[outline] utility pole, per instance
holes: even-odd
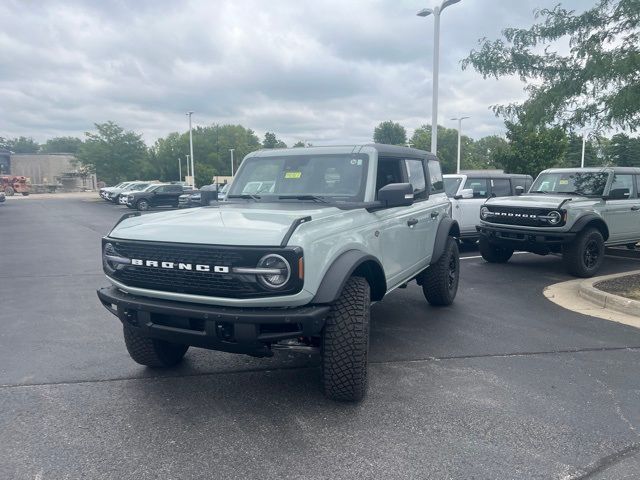
[[[179,167],[179,181],[182,181],[182,176],[181,163],[181,159],[182,158],[178,157]]]
[[[582,151],[581,158],[581,168],[584,168],[585,163],[585,159],[586,141],[587,135],[586,131],[584,132],[583,133]]]
[[[234,175],[234,158],[233,153],[234,155],[234,149],[232,148],[228,150],[230,151],[231,170],[231,177],[235,176]]]
[[[190,157],[187,153],[186,157],[187,169],[187,177],[190,177],[190,166],[189,159]]]
[[[192,182],[192,187],[196,188],[195,187],[195,179],[194,158],[193,151],[192,128],[192,117],[193,111],[189,111],[186,115],[188,116],[189,122],[189,129],[190,151],[191,172]]]
[[[456,173],[458,174],[460,173],[461,165],[461,152],[462,120],[470,118],[469,116],[465,116],[463,117],[453,118],[450,120],[457,120],[458,122],[458,128],[457,151],[457,168]]]
[[[431,153],[437,155],[438,100],[439,63],[440,22],[440,16],[443,10],[449,6],[459,2],[461,0],[444,0],[441,5],[434,8],[424,8],[416,14],[422,17],[426,17],[432,14],[434,15],[434,41],[433,64],[433,86],[432,101],[431,144]]]

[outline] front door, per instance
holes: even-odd
[[[640,226],[640,222],[638,219],[638,213],[640,209],[640,203],[633,175],[627,174],[614,174],[611,186],[609,192],[609,196],[622,196],[625,198],[614,198],[607,200],[604,209],[604,216],[609,228],[610,235],[608,243],[632,242],[638,240],[638,230]]]

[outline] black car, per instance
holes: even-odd
[[[195,190],[183,193],[179,198],[178,208],[190,208],[203,206],[202,192],[205,192],[205,202],[209,202],[218,199],[218,191],[216,184],[202,186],[201,190]]]
[[[179,197],[186,191],[184,186],[177,184],[160,184],[149,187],[143,191],[130,193],[127,197],[127,207],[134,208],[143,211],[147,210],[153,207],[166,206],[177,207],[179,203]]]

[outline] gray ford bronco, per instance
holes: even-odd
[[[515,250],[522,250],[544,255],[551,253],[560,253],[569,273],[579,277],[592,277],[602,265],[605,246],[626,245],[632,249],[640,239],[640,168],[611,168],[551,169],[543,171],[537,178],[526,195],[489,199],[482,207],[480,213],[480,225],[476,228],[480,234],[480,251],[486,262],[503,263],[508,261]]]
[[[200,208],[145,215],[127,214],[102,241],[104,271],[112,286],[97,290],[102,304],[122,321],[127,349],[134,361],[152,367],[169,367],[181,361],[189,346],[267,357],[276,349],[320,350],[323,388],[328,398],[356,401],[366,394],[370,305],[413,280],[421,286],[427,301],[433,305],[451,305],[457,292],[459,275],[458,225],[451,217],[451,206],[444,189],[440,165],[435,156],[421,150],[383,145],[361,145],[257,151],[244,158],[225,200]]]

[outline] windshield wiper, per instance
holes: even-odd
[[[307,200],[312,200],[321,203],[330,203],[329,201],[322,197],[313,195],[282,195],[277,198],[284,200],[288,199]]]
[[[546,194],[550,193],[550,192],[542,190],[534,190],[536,191],[531,191],[528,193],[535,193]]]
[[[230,199],[235,198],[248,199],[259,200],[261,197],[259,195],[249,194],[242,194],[238,195],[229,195],[226,197]]]

